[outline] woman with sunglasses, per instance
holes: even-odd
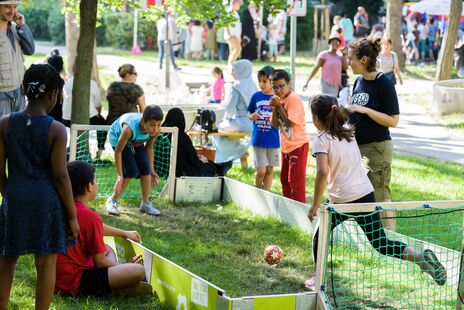
[[[135,83],[137,79],[137,73],[134,66],[131,64],[124,64],[119,67],[118,71],[121,81],[116,81],[110,84],[107,91],[107,96],[109,111],[107,118],[107,122],[110,124],[112,123],[123,114],[131,112],[137,112],[142,113],[145,108],[145,99],[143,90],[139,85]]]

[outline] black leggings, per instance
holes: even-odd
[[[379,214],[380,213],[376,211],[372,213],[367,212],[365,213],[350,213],[344,214],[336,213],[332,213],[330,232],[339,224],[353,217],[365,234],[373,248],[383,255],[401,258],[404,249],[407,245],[398,241],[393,241],[388,239],[383,228]],[[317,227],[314,234],[312,246],[313,250],[313,258],[315,264],[317,261],[318,239],[319,231],[319,227]],[[373,192],[357,200],[347,203],[362,203],[375,202],[375,197]]]
[[[104,150],[105,148],[105,143],[107,136],[108,131],[97,131],[97,142],[98,150]],[[89,124],[92,125],[106,125],[108,124],[105,118],[99,114],[97,114],[89,119]],[[68,127],[72,126],[69,120],[63,120],[63,124],[67,127]]]

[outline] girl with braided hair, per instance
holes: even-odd
[[[65,127],[47,114],[55,104],[64,84],[58,72],[48,64],[31,65],[24,74],[23,85],[29,103],[24,111],[3,116],[0,120],[0,192],[3,198],[0,208],[0,309],[6,309],[12,284],[15,266],[19,255],[34,254],[37,273],[35,309],[49,309],[55,285],[56,253],[66,253],[67,247],[77,237],[79,229],[73,199],[72,189],[66,166],[65,150],[67,137]]]

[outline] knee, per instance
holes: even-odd
[[[139,282],[144,280],[145,278],[145,270],[142,264],[133,264],[132,269],[133,279],[134,277],[134,282]]]
[[[266,170],[262,169],[257,169],[256,174],[258,178],[263,178],[266,174]]]

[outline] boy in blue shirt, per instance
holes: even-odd
[[[109,214],[115,215],[119,215],[119,209],[118,200],[129,183],[132,178],[140,178],[141,189],[142,193],[142,201],[140,207],[141,212],[156,216],[160,215],[160,211],[155,208],[149,200],[149,194],[151,185],[157,185],[158,177],[153,168],[154,156],[153,147],[155,139],[159,134],[161,130],[161,122],[163,118],[163,113],[160,107],[155,105],[148,105],[145,109],[143,113],[126,113],[119,118],[112,124],[108,134],[109,141],[115,152],[115,160],[118,176],[114,189],[113,195],[106,200],[106,209]]]
[[[279,159],[280,147],[279,133],[277,128],[274,128],[271,123],[272,113],[272,109],[269,105],[269,101],[274,95],[269,77],[274,70],[272,66],[264,66],[258,73],[259,88],[262,90],[257,92],[251,97],[248,109],[248,116],[253,122],[253,127],[251,139],[251,143],[253,147],[254,160],[254,164],[257,170],[255,181],[256,187],[269,191],[273,180],[273,167],[278,167],[280,163]]]

